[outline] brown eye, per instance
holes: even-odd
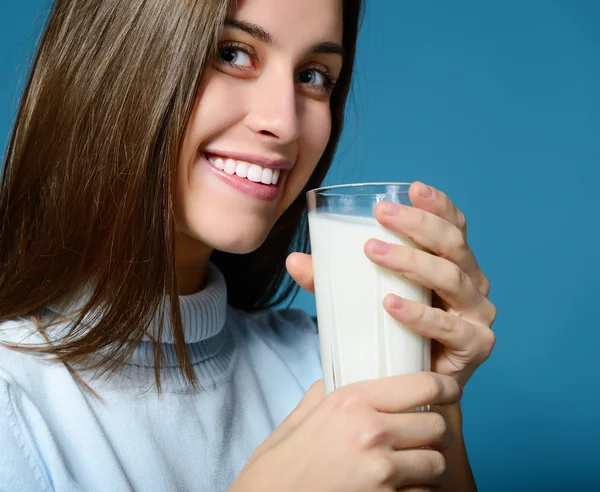
[[[300,72],[296,77],[297,82],[308,86],[312,89],[325,92],[330,92],[333,88],[335,84],[335,79],[327,72],[321,69],[316,68],[312,68]]]
[[[240,68],[250,68],[253,66],[252,62],[252,58],[250,54],[240,46],[227,45],[221,47],[218,51],[219,58],[223,63]]]

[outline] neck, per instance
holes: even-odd
[[[206,275],[207,266],[211,256],[213,249],[201,243],[197,240],[184,233],[180,233],[176,235],[175,244],[175,259],[178,287],[179,295],[189,295],[200,291],[204,284]]]

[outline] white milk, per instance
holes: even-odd
[[[417,248],[416,244],[405,236],[393,233],[382,226],[373,218],[359,217],[309,212],[310,237],[314,266],[316,301],[325,389],[327,394],[343,385],[363,380],[430,370],[430,341],[420,336],[391,317],[383,308],[382,301],[387,294],[393,293],[405,298],[430,305],[432,291],[372,263],[364,254],[364,246],[368,239],[373,238]]]

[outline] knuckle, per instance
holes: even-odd
[[[466,281],[466,275],[460,267],[453,263],[448,267],[447,280],[447,284],[451,290],[456,292],[461,290],[463,288]]]
[[[370,449],[379,447],[389,439],[389,433],[376,418],[372,418],[370,419],[363,419],[361,424],[356,431],[355,440],[360,450],[361,449]]]
[[[419,261],[419,255],[417,254],[418,250],[415,248],[406,247],[404,250],[406,256],[405,258],[408,265],[413,265],[417,266],[417,262]]]
[[[495,322],[497,315],[497,310],[496,306],[492,303],[490,303],[490,311],[489,315],[490,319],[490,325],[491,325]]]
[[[416,226],[421,227],[427,222],[427,214],[423,211],[419,209],[413,208],[412,210],[416,211],[415,224]]]
[[[489,280],[487,276],[481,272],[480,288],[483,294],[487,297],[489,294],[491,289],[491,285]]]
[[[449,427],[447,421],[439,414],[435,412],[431,412],[431,420],[430,425],[431,429],[432,437],[436,443],[443,443],[447,438],[449,431]]]
[[[459,322],[459,317],[448,314],[445,310],[439,309],[438,308],[439,324],[443,331],[447,334],[455,332],[456,329]]]
[[[420,325],[425,323],[427,319],[427,314],[426,307],[423,305],[418,304],[414,306],[414,314],[411,321],[416,324]]]
[[[474,358],[474,361],[480,364],[487,360],[490,356],[494,348],[496,341],[496,335],[492,330],[486,329],[481,336],[480,348]]]
[[[395,476],[395,466],[391,459],[383,453],[377,453],[372,455],[365,465],[372,482],[379,485],[387,483]]]
[[[421,389],[425,398],[427,402],[432,402],[436,400],[442,393],[444,389],[444,386],[441,380],[432,373],[423,373],[424,377],[424,381],[421,386]]]
[[[457,227],[462,231],[466,231],[467,227],[467,221],[465,216],[463,212],[462,211],[457,209],[456,222]]]
[[[356,391],[351,387],[343,387],[331,393],[327,399],[332,412],[339,414],[351,412],[360,406],[360,398]]]
[[[491,354],[493,350],[496,343],[496,337],[495,333],[491,330],[487,330],[485,345],[484,352],[486,360]]]
[[[442,257],[448,258],[453,257],[461,258],[468,251],[469,247],[463,234],[459,229],[452,227],[444,240],[443,245]]]
[[[432,474],[436,479],[441,480],[445,475],[447,471],[447,464],[445,459],[442,453],[437,451],[433,451],[428,454],[429,458],[429,464]]]

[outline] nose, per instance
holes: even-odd
[[[299,135],[299,118],[296,98],[295,83],[293,75],[283,68],[273,69],[262,73],[254,82],[251,92],[250,109],[246,118],[246,126],[258,137],[282,144],[291,142],[297,139]]]

